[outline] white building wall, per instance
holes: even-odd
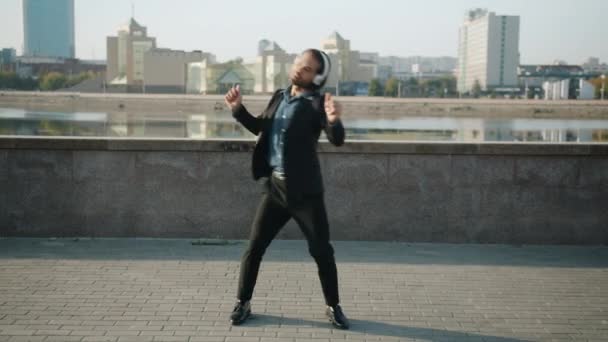
[[[459,41],[458,82],[458,88],[460,92],[470,92],[477,80],[484,91],[492,88],[510,88],[518,85],[517,70],[519,63],[519,16],[497,16],[491,12],[483,15],[479,15],[473,19],[467,19],[460,29]]]
[[[581,100],[585,100],[594,99],[595,97],[595,89],[594,85],[589,82],[582,79],[581,78],[579,85],[580,92],[579,95],[579,99]]]
[[[569,97],[569,93],[570,81],[571,80],[567,79],[559,82],[560,90],[560,99],[568,99]]]

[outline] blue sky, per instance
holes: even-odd
[[[520,51],[523,63],[550,63],[557,58],[577,65],[591,55],[608,63],[608,0],[504,0],[500,1],[468,0],[379,0],[375,1],[343,0],[310,0],[306,1],[250,0],[211,1],[203,0],[76,0],[76,53],[79,58],[105,59],[105,37],[115,34],[117,28],[131,16],[131,3],[135,4],[135,18],[148,28],[149,34],[155,36],[160,47],[190,50],[198,49],[215,53],[221,61],[239,56],[249,60],[255,56],[257,41],[263,38],[274,40],[289,52],[298,52],[309,47],[319,47],[321,39],[336,30],[349,40],[353,49],[397,56],[422,55],[426,56],[457,55],[458,30],[467,9],[479,7],[486,8],[498,14],[517,15],[521,17]],[[22,22],[22,6],[20,0],[0,0],[0,47],[15,47],[20,52],[23,43]]]

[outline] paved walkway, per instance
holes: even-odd
[[[225,245],[193,245],[191,240],[121,239],[25,239],[3,238],[0,242],[0,341],[214,341],[237,342],[288,341],[292,342],[379,341],[608,341],[608,247],[553,247],[335,242],[343,307],[351,319],[352,327],[349,331],[334,330],[325,319],[322,295],[315,267],[303,241],[274,241],[263,263],[253,302],[254,318],[244,326],[230,327],[227,317],[233,306],[240,255],[245,246],[243,242]]]

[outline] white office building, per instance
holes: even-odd
[[[517,70],[520,61],[519,46],[519,34],[520,20],[519,16],[513,16],[497,15],[482,9],[477,9],[468,12],[465,20],[460,29],[459,41],[458,82],[458,90],[462,93],[471,91],[478,82],[482,90],[505,90],[517,88],[518,84]]]

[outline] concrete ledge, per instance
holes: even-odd
[[[412,154],[467,155],[530,155],[553,156],[565,155],[598,156],[608,156],[608,144],[596,143],[579,144],[575,143],[503,143],[497,142],[475,143],[442,142],[374,141],[349,141],[341,147],[336,147],[325,141],[320,143],[318,150],[322,153],[359,154]],[[252,152],[256,141],[239,139],[233,140],[200,140],[172,138],[168,139],[146,139],[124,138],[49,137],[12,136],[0,136],[0,149],[78,150],[121,151],[189,151],[212,152]]]
[[[326,191],[326,200],[333,239],[342,240],[474,243],[608,245],[608,145],[579,144],[488,144],[350,142],[338,149],[324,142],[320,147],[320,159]],[[263,188],[251,180],[251,151],[255,142],[241,140],[129,139],[0,137],[0,236],[44,237],[55,236],[198,238],[246,239]],[[301,239],[302,235],[291,221],[278,236],[283,239]]]

